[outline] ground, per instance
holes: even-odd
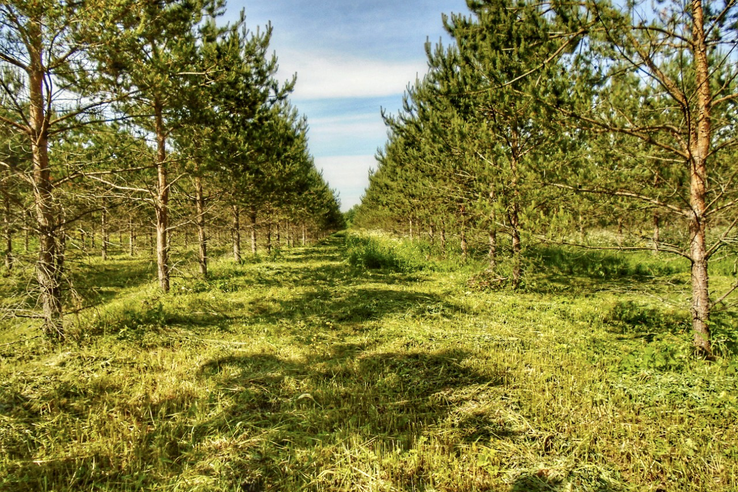
[[[316,246],[289,250],[238,266],[226,258],[214,260],[207,282],[183,271],[175,280],[173,294],[157,294],[150,259],[119,257],[108,263],[89,261],[81,265],[75,283],[82,298],[95,300],[95,306],[68,320],[75,340],[55,347],[36,337],[33,324],[11,323],[0,331],[0,491],[140,490],[265,491],[289,490],[548,491],[738,490],[738,365],[730,355],[711,363],[693,358],[683,311],[664,307],[662,296],[681,296],[685,272],[679,269],[648,281],[619,278],[605,261],[593,269],[570,259],[554,261],[559,267],[530,278],[524,291],[479,289],[465,268],[366,268],[351,259],[343,234]]]

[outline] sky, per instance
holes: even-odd
[[[247,25],[252,32],[270,22],[273,28],[271,47],[279,59],[278,78],[284,81],[297,74],[297,84],[291,99],[300,112],[308,117],[310,150],[329,185],[339,192],[342,210],[346,211],[359,202],[368,184],[368,169],[376,168],[375,153],[386,142],[386,129],[381,118],[380,107],[394,114],[401,108],[403,94],[408,85],[427,72],[425,41],[448,43],[442,27],[442,13],[463,13],[467,11],[465,0],[228,0],[227,18],[235,19],[241,9],[245,10]]]

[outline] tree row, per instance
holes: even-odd
[[[52,340],[65,339],[64,306],[69,300],[67,248],[91,248],[95,230],[100,231],[99,246],[103,259],[107,254],[110,226],[128,230],[130,249],[134,249],[137,236],[146,236],[154,244],[160,290],[169,292],[172,267],[170,238],[180,232],[197,237],[200,274],[208,276],[208,240],[213,229],[222,230],[228,220],[235,259],[241,261],[241,230],[250,230],[254,254],[259,233],[267,237],[262,243],[268,248],[279,241],[302,242],[342,226],[337,197],[318,172],[308,149],[307,122],[288,101],[296,80],[281,83],[276,79],[277,59],[268,53],[272,28],[248,30],[243,13],[234,23],[219,23],[225,4],[217,0],[61,2],[45,0],[36,2],[11,1],[0,4],[0,127],[5,145],[0,149],[0,190],[2,194],[5,269],[10,271],[14,265],[13,236],[20,231],[30,235],[38,254],[35,266],[36,302],[30,302],[22,315],[41,318],[43,333]]]
[[[723,293],[710,291],[708,265],[714,257],[735,253],[738,192],[736,185],[736,129],[738,10],[734,2],[705,0],[621,3],[599,0],[570,3],[517,0],[467,0],[469,12],[444,17],[444,25],[453,42],[449,46],[427,44],[429,73],[408,88],[402,109],[396,115],[384,114],[390,137],[377,156],[379,163],[355,218],[355,224],[417,234],[422,231],[445,251],[447,238],[454,237],[461,255],[468,255],[469,243],[486,244],[491,272],[499,268],[499,258],[505,257],[514,289],[523,282],[525,242],[552,242],[628,250],[646,249],[679,255],[691,262],[691,309],[695,350],[711,358],[710,314],[738,285]],[[586,240],[597,232],[600,241]]]

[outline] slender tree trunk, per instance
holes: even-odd
[[[252,255],[256,256],[257,252],[257,213],[255,209],[252,209],[251,214],[251,247]]]
[[[27,223],[24,227],[24,253],[28,254],[30,247],[30,229]]]
[[[279,248],[281,247],[281,240],[280,227],[280,223],[278,220],[276,223],[276,247]]]
[[[303,247],[305,247],[307,242],[307,232],[305,223],[303,222],[301,226],[302,232],[302,238],[301,242]]]
[[[29,100],[31,149],[33,169],[33,188],[37,226],[39,234],[39,253],[36,272],[40,290],[40,303],[42,308],[44,324],[42,329],[46,337],[59,341],[64,340],[66,336],[63,325],[62,290],[61,281],[62,277],[63,253],[60,249],[59,218],[55,207],[48,151],[48,141],[49,121],[45,112],[45,93],[43,59],[42,20],[37,18],[31,20],[28,25],[29,53]]]
[[[101,248],[101,259],[105,262],[108,258],[109,235],[108,224],[108,220],[107,201],[104,197],[102,200],[101,221],[101,238],[102,243]]]
[[[197,211],[196,221],[198,234],[199,256],[198,254],[200,273],[203,278],[207,278],[208,274],[207,241],[205,226],[205,203],[202,180],[200,173],[199,164],[195,164],[195,180],[194,178],[196,197],[196,213]]]
[[[468,245],[466,235],[466,214],[465,209],[462,205],[461,210],[461,217],[462,217],[460,233],[460,243],[462,254],[462,258],[466,261],[468,257]]]
[[[429,237],[429,241],[431,248],[434,246],[435,242],[435,235],[434,226],[432,222],[429,225],[429,231],[428,233]]]
[[[623,245],[624,240],[623,227],[623,222],[622,217],[618,217],[617,224],[617,244],[620,249]]]
[[[513,289],[517,289],[520,286],[522,274],[522,254],[521,241],[519,227],[519,212],[517,203],[514,203],[509,217],[511,228],[512,244],[513,266],[513,278],[512,285]]]
[[[690,136],[690,153],[691,157],[690,168],[690,237],[691,241],[690,254],[692,265],[691,273],[692,287],[692,314],[695,351],[700,355],[709,358],[713,357],[711,345],[709,324],[710,312],[708,265],[706,238],[707,220],[705,216],[708,179],[706,161],[710,151],[711,129],[711,112],[712,96],[710,87],[706,40],[704,28],[704,14],[701,0],[692,0],[693,23],[692,27],[697,95],[697,119]]]
[[[414,238],[413,224],[413,220],[411,217],[409,220],[409,235],[411,242]]]
[[[128,225],[129,229],[129,256],[134,258],[135,254],[135,243],[136,239],[135,232],[132,215],[129,215],[129,221]]]
[[[446,236],[445,222],[443,221],[441,222],[440,237],[440,246],[443,258],[447,257],[446,256],[446,249],[447,245]]]
[[[267,235],[266,239],[267,241],[266,246],[268,256],[272,251],[272,223],[270,218],[267,223]]]
[[[156,249],[158,278],[161,290],[166,293],[170,290],[169,245],[169,216],[168,212],[169,190],[166,157],[166,135],[163,116],[163,105],[157,96],[154,103],[155,129],[157,145],[157,187],[155,201],[156,229]]]
[[[513,178],[511,183],[512,193],[511,205],[508,214],[508,218],[511,229],[513,266],[512,278],[512,286],[514,290],[520,286],[522,274],[522,253],[519,218],[520,212],[520,195],[518,187],[518,164],[517,151],[513,149],[513,157],[511,160],[511,169]],[[515,135],[516,140],[518,135]]]
[[[660,250],[660,216],[658,212],[654,210],[653,217],[653,250],[654,254],[658,254]]]
[[[9,192],[5,183],[0,183],[3,199],[4,216],[3,217],[3,224],[5,244],[5,251],[4,260],[5,266],[8,271],[11,271],[13,267],[13,247],[12,234],[11,205]]]
[[[241,250],[240,221],[240,210],[238,205],[232,205],[233,219],[232,236],[232,240],[234,261],[238,263],[242,263]]]
[[[496,202],[496,197],[494,187],[490,186],[489,195],[490,204],[489,225],[488,237],[489,243],[488,259],[489,263],[489,269],[492,273],[496,270],[497,246],[497,220],[495,208]]]

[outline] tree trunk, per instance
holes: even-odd
[[[466,215],[464,207],[462,205],[461,212],[462,219],[461,223],[460,238],[460,243],[462,254],[463,260],[467,260],[468,256],[468,245],[466,235]]]
[[[517,203],[514,203],[510,212],[509,217],[511,226],[512,248],[513,263],[512,282],[512,288],[516,289],[520,286],[522,274],[522,252],[519,225],[519,212]]]
[[[200,273],[203,278],[208,278],[207,240],[205,228],[205,203],[203,190],[202,177],[200,174],[199,164],[195,164],[195,179],[194,179],[196,195],[196,222],[198,234],[199,256],[198,254]]]
[[[411,217],[409,220],[409,235],[411,242],[414,238],[413,224],[413,220]]]
[[[132,215],[129,215],[129,256],[134,258],[135,254],[135,232]]]
[[[704,14],[701,0],[692,0],[693,23],[692,27],[696,85],[697,89],[697,118],[690,135],[690,203],[691,207],[690,218],[690,237],[691,241],[690,254],[692,265],[691,273],[692,289],[692,315],[695,351],[698,355],[709,358],[713,357],[711,346],[709,322],[710,314],[708,263],[706,240],[706,220],[707,170],[706,161],[710,151],[711,129],[711,110],[712,98],[709,77],[709,70],[704,23]]]
[[[305,223],[303,222],[301,227],[302,231],[302,246],[305,247],[307,242],[307,232]]]
[[[8,191],[6,183],[0,183],[1,191],[2,189],[4,214],[3,219],[5,246],[5,250],[4,261],[7,271],[11,271],[13,267],[13,251],[12,232],[11,207],[9,191]]]
[[[232,242],[234,261],[238,263],[242,263],[241,250],[240,221],[240,208],[236,205],[232,205],[233,218],[232,235]]]
[[[281,247],[281,240],[280,227],[280,223],[278,220],[276,223],[276,247],[279,248]]]
[[[157,145],[157,185],[155,201],[156,229],[156,249],[158,278],[161,290],[166,293],[170,291],[169,246],[169,216],[168,212],[169,190],[166,157],[166,136],[163,115],[163,105],[157,96],[154,103],[155,128]]]
[[[105,262],[108,258],[109,235],[108,224],[107,201],[104,197],[102,200],[101,221],[101,236],[102,240],[101,251],[101,259]]]
[[[446,248],[447,244],[446,237],[445,223],[442,221],[441,225],[440,234],[440,244],[441,252],[444,259],[446,256]]]
[[[512,279],[512,288],[516,289],[520,286],[522,274],[522,253],[519,218],[520,212],[520,196],[518,188],[518,162],[515,149],[511,161],[511,169],[513,178],[511,183],[512,193],[511,205],[508,213],[508,217],[511,229],[513,266]]]
[[[268,256],[272,251],[272,225],[271,218],[267,223],[267,235],[266,239],[267,241],[266,246]]]
[[[654,254],[658,254],[660,250],[660,218],[659,213],[655,211],[653,215],[653,250]]]
[[[493,273],[496,269],[497,243],[497,221],[495,208],[496,202],[496,197],[494,187],[490,186],[489,194],[488,194],[490,202],[489,227],[488,235],[489,243],[488,259],[489,263],[489,270]]]
[[[257,252],[257,214],[255,209],[252,209],[251,214],[251,247],[252,255],[256,256]]]
[[[43,58],[42,22],[39,18],[30,20],[28,25],[29,53],[29,102],[32,163],[33,167],[33,190],[37,225],[39,236],[39,253],[36,272],[40,290],[40,302],[43,314],[43,331],[46,337],[59,341],[64,340],[66,336],[63,325],[62,292],[61,284],[63,261],[63,253],[60,249],[59,227],[60,228],[58,213],[55,208],[48,150],[48,117],[45,113],[45,92]]]
[[[623,227],[623,222],[622,217],[618,217],[617,224],[617,244],[619,248],[622,248],[624,240]]]

